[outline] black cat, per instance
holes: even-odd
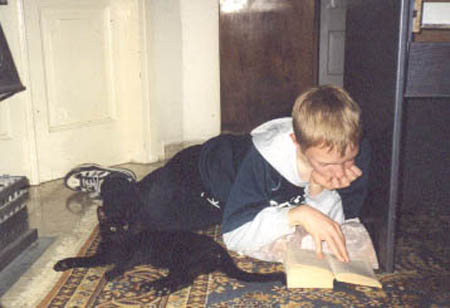
[[[148,264],[160,268],[167,268],[169,272],[167,276],[151,282],[143,283],[140,288],[143,292],[153,291],[159,296],[166,295],[190,285],[197,276],[210,273],[217,270],[223,272],[232,278],[248,282],[280,281],[285,285],[285,274],[281,272],[267,274],[249,273],[238,268],[227,251],[210,237],[186,231],[155,231],[147,229],[136,233],[130,231],[129,224],[118,216],[106,217],[103,208],[99,207],[97,212],[99,221],[101,240],[96,253],[92,256],[68,258],[59,261],[54,265],[54,270],[61,271],[77,267],[92,267],[112,264],[116,265],[104,275],[108,281],[121,275],[127,270],[137,265]]]

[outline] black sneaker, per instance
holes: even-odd
[[[91,198],[100,198],[101,185],[106,178],[112,174],[126,178],[130,182],[136,182],[136,176],[134,172],[128,169],[122,168],[105,167],[95,164],[84,164],[75,168],[68,172],[64,179],[64,185],[68,188],[75,191],[87,192]]]

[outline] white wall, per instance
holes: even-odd
[[[149,68],[152,75],[152,87],[149,89],[152,94],[150,100],[154,107],[150,112],[151,121],[157,121],[159,141],[163,144],[182,140],[183,134],[182,77],[182,53],[181,30],[180,7],[179,0],[151,0],[147,8],[148,12],[147,16],[148,26],[149,30],[147,34],[150,53],[150,64]]]
[[[187,141],[193,141],[202,140],[220,133],[220,96],[219,63],[218,28],[218,1],[190,0],[151,0],[147,7],[149,52],[150,56],[149,72],[151,83],[150,90],[150,103],[153,107],[150,111],[152,124],[158,123],[153,128],[153,135],[158,135],[158,142],[157,149],[165,145]]]
[[[183,49],[183,139],[188,140],[205,139],[220,133],[220,86],[219,57],[219,1],[189,0],[181,0],[182,41]]]

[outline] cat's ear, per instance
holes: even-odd
[[[99,222],[102,222],[106,220],[106,215],[102,206],[99,206],[97,209],[97,214]]]

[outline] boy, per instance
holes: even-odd
[[[248,135],[221,135],[211,139],[201,145],[190,147],[180,152],[165,165],[135,183],[135,176],[120,168],[105,168],[95,165],[84,165],[69,172],[65,179],[65,185],[70,189],[100,194],[106,203],[125,204],[133,199],[141,205],[135,217],[152,228],[165,229],[198,229],[221,222],[224,242],[229,249],[251,255],[285,235],[293,233],[297,225],[301,226],[313,237],[318,257],[322,255],[322,241],[326,241],[330,248],[341,261],[349,261],[340,224],[346,219],[358,216],[367,192],[367,179],[370,154],[368,142],[361,139],[360,108],[343,89],[332,86],[322,86],[307,91],[298,98],[294,105],[291,118],[276,119],[263,124],[255,129]]]

